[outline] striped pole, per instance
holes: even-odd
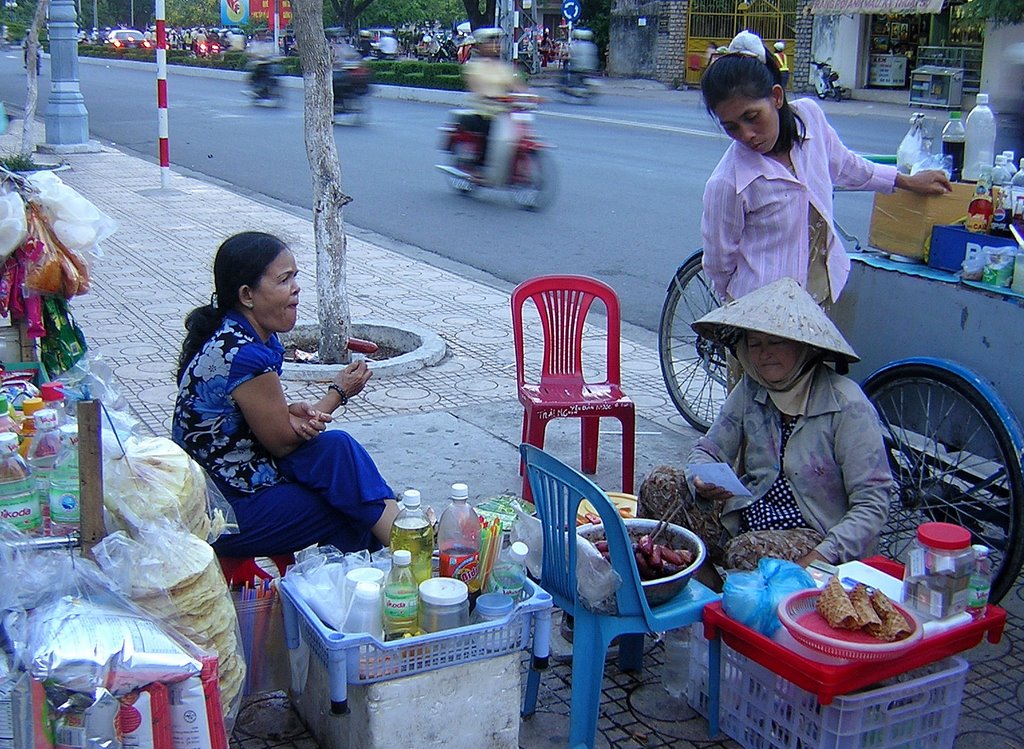
[[[167,98],[167,45],[165,15],[165,0],[155,0],[155,14],[157,41],[156,55],[157,67],[158,125],[160,167],[161,173],[161,188],[169,187],[170,176]]]

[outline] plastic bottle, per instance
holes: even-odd
[[[392,550],[392,567],[384,587],[384,617],[383,628],[386,639],[391,640],[400,638],[407,634],[414,635],[418,633],[418,584],[414,578],[411,567],[412,555],[407,549]]]
[[[0,396],[0,433],[10,433],[19,434],[20,430],[20,426],[16,420],[11,416],[9,402],[5,396]]]
[[[379,640],[384,641],[383,629],[382,609],[383,601],[381,587],[374,582],[357,582],[343,627],[343,633],[367,633]]]
[[[687,688],[689,677],[690,645],[690,627],[685,627],[664,632],[664,662],[662,672],[662,684],[668,694],[674,699],[681,699],[687,696]]]
[[[35,414],[43,408],[43,402],[41,398],[37,397],[29,397],[22,400],[22,412],[21,425],[21,440],[19,451],[22,457],[26,458],[30,449],[36,431],[35,422]]]
[[[1020,168],[1011,181],[1010,187],[1011,205],[1011,222],[1023,236],[1024,234],[1024,157],[1020,161]]]
[[[454,483],[451,488],[451,502],[442,514],[438,527],[439,567],[439,576],[455,578],[465,583],[471,593],[479,591],[480,519],[475,511],[468,503],[468,486],[463,483]]]
[[[50,535],[64,535],[80,529],[80,487],[78,442],[79,438],[77,424],[60,426],[61,446],[50,477],[47,500],[49,505]]]
[[[995,166],[992,173],[992,201],[993,213],[989,229],[990,233],[999,236],[1009,236],[1009,226],[1012,216],[1012,206],[1010,194],[1010,185],[1012,176],[1008,168],[1005,155],[1001,154],[995,157]]]
[[[43,402],[45,408],[54,410],[57,414],[59,426],[67,423],[65,404],[64,388],[63,383],[55,382],[50,382],[40,385],[40,396]]]
[[[42,528],[42,516],[38,492],[36,492],[31,470],[19,454],[17,436],[9,432],[0,434],[0,521],[5,521],[20,531],[39,534]]]
[[[949,114],[949,119],[942,131],[942,154],[951,156],[952,160],[951,181],[960,181],[963,172],[966,131],[959,111],[954,111]]]
[[[31,469],[35,480],[36,490],[40,499],[44,531],[45,535],[50,535],[50,509],[49,502],[50,476],[61,448],[61,435],[59,431],[57,413],[51,409],[42,409],[34,414],[35,434],[30,445],[27,456],[27,462]]]
[[[510,596],[513,601],[518,602],[522,599],[526,578],[526,566],[525,562],[529,549],[525,543],[517,541],[503,551],[487,582],[487,593],[497,592]]]
[[[491,592],[482,595],[477,599],[475,608],[470,618],[470,623],[490,622],[502,620],[514,612],[514,601],[510,596],[497,592]]]
[[[417,585],[432,576],[432,557],[434,546],[433,530],[427,517],[422,508],[420,491],[408,490],[403,493],[400,511],[392,526],[389,545],[393,556],[398,549],[408,550],[412,556],[411,569]]]
[[[988,548],[981,544],[972,546],[975,555],[974,562],[974,568],[969,580],[967,610],[975,620],[984,617],[986,613],[991,584],[992,568]]]
[[[968,115],[965,125],[966,134],[963,179],[969,181],[978,181],[982,168],[990,167],[994,164],[996,129],[995,118],[988,104],[989,96],[985,93],[978,93],[976,105]]]

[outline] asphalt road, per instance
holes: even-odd
[[[559,186],[557,198],[547,212],[531,213],[515,209],[506,195],[490,192],[468,198],[453,193],[433,165],[439,160],[437,127],[446,121],[448,106],[374,97],[369,126],[335,128],[346,192],[355,199],[344,211],[349,225],[374,232],[397,247],[435,254],[512,283],[543,273],[572,272],[592,274],[610,283],[621,296],[624,320],[654,331],[665,289],[677,265],[700,243],[699,222],[703,184],[729,143],[700,107],[695,92],[630,91],[620,95],[605,93],[594,106],[550,102],[538,113],[537,130],[553,146]],[[309,173],[303,142],[301,92],[288,89],[286,106],[274,110],[250,105],[239,82],[176,75],[172,67],[169,84],[171,165],[222,180],[243,193],[262,195],[307,211],[311,203]],[[80,66],[81,84],[94,137],[154,160],[156,152],[155,75],[149,70],[130,70],[89,64]],[[905,110],[846,102],[825,104],[833,124],[850,147],[866,152],[894,152],[907,126]],[[0,98],[20,108],[25,96],[20,49],[0,53]],[[866,236],[870,196],[848,194],[837,196],[837,217],[846,227]],[[48,65],[44,62],[40,111],[48,94]]]

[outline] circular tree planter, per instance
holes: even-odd
[[[375,377],[393,377],[409,373],[439,363],[447,353],[446,345],[443,339],[432,331],[414,324],[377,320],[365,320],[351,324],[352,337],[373,341],[390,354],[387,358],[375,360],[356,353],[352,358],[366,358]],[[297,362],[285,361],[283,368],[282,379],[295,381],[330,382],[346,365]],[[280,336],[285,347],[297,346],[304,349],[315,348],[319,335],[319,324],[315,322],[300,322],[289,332]]]

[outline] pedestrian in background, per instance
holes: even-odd
[[[946,174],[937,170],[923,171],[911,176],[897,173],[896,167],[871,163],[848,149],[827,121],[819,105],[809,98],[788,102],[777,64],[757,35],[745,30],[735,37],[726,52],[702,74],[701,87],[704,105],[733,141],[710,177],[705,188],[701,226],[704,245],[703,267],[720,299],[729,301],[784,277],[794,278],[825,307],[838,297],[849,275],[850,261],[834,229],[832,194],[834,186],[888,193],[900,188],[926,195],[939,195],[951,190]]]
[[[788,90],[788,84],[790,75],[790,71],[788,61],[788,57],[785,51],[785,42],[780,40],[775,43],[773,56],[779,69],[781,77],[781,84],[784,90]]]

